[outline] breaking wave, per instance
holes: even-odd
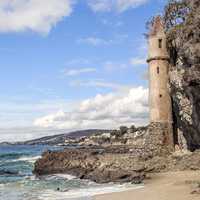
[[[35,163],[39,158],[40,160],[41,156],[36,156],[30,157],[32,156],[26,157],[22,156],[22,157],[17,158],[19,159],[13,160],[14,162],[17,161],[22,161],[26,162]]]
[[[40,195],[39,199],[42,200],[54,200],[73,199],[81,199],[85,197],[86,198],[87,196],[87,200],[90,197],[97,195],[105,194],[110,193],[121,192],[136,189],[140,189],[144,187],[143,185],[139,186],[135,186],[130,184],[125,184],[121,185],[118,185],[102,186],[87,188],[70,190],[66,191],[58,191],[46,190]]]

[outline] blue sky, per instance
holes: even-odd
[[[145,39],[143,35],[146,31],[145,24],[150,17],[161,12],[166,1],[162,0],[63,0],[46,0],[42,1],[34,0],[1,0],[0,5],[0,66],[1,70],[0,87],[0,141],[7,140],[13,140],[13,131],[8,134],[8,130],[20,130],[28,128],[29,132],[19,131],[18,136],[19,140],[38,137],[41,133],[41,129],[61,129],[67,131],[88,128],[115,128],[123,124],[129,125],[133,124],[140,125],[148,122],[148,107],[147,103],[148,89],[148,81],[146,80],[147,66],[145,62],[147,51]],[[34,134],[30,134],[30,129],[39,129]]]

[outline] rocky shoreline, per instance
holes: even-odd
[[[173,154],[162,156],[149,157],[136,155],[127,149],[121,150],[113,148],[96,149],[87,147],[89,148],[73,149],[66,149],[62,151],[54,152],[45,152],[42,156],[42,158],[37,161],[35,165],[34,173],[39,176],[44,175],[59,173],[64,173],[68,174],[73,175],[81,179],[89,179],[95,182],[100,183],[117,182],[121,183],[126,182],[131,182],[135,184],[141,183],[145,178],[148,178],[151,173],[165,172],[170,171],[198,170],[200,170],[200,150],[193,153],[189,153],[177,152]]]
[[[130,155],[126,153],[115,153],[107,152],[102,149],[97,150],[88,148],[83,149],[66,149],[60,152],[48,152],[44,153],[42,159],[36,162],[35,169],[35,173],[38,175],[50,174],[55,173],[65,173],[76,176],[81,179],[88,179],[98,183],[119,182],[121,183],[126,182],[140,183],[144,178],[144,173],[139,165],[134,168],[127,164]]]
[[[194,153],[180,150],[174,153],[171,153],[166,145],[162,135],[163,131],[163,124],[155,123],[141,130],[145,131],[137,137],[132,137],[137,135],[138,129],[136,129],[132,132],[127,130],[117,137],[117,142],[113,143],[111,139],[106,143],[101,144],[103,137],[105,140],[105,134],[98,135],[85,138],[85,144],[81,138],[81,144],[75,148],[67,148],[61,151],[53,152],[49,151],[44,153],[41,158],[35,164],[34,172],[37,176],[59,173],[64,173],[76,176],[81,179],[89,179],[95,182],[100,183],[116,182],[118,183],[131,182],[135,184],[141,183],[144,179],[149,177],[149,174],[161,172],[185,170],[200,170],[200,159],[199,161],[200,151],[195,151]],[[134,138],[134,143],[130,143],[130,138]],[[101,143],[100,145],[91,145],[95,139],[95,144]],[[124,138],[127,139],[124,145]],[[109,137],[113,137],[113,135]]]

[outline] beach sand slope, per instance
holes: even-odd
[[[153,174],[151,179],[146,181],[145,183],[145,187],[144,188],[127,191],[119,193],[115,193],[96,196],[94,199],[97,200],[200,200],[200,194],[191,194],[191,192],[195,190],[195,184],[191,184],[196,181],[200,181],[200,171],[182,171],[180,172],[169,172],[165,173]]]

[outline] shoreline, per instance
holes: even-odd
[[[151,175],[151,179],[145,181],[145,186],[142,188],[125,191],[121,192],[105,194],[101,195],[94,196],[94,200],[134,200],[132,199],[139,200],[199,200],[200,198],[200,194],[191,194],[192,191],[194,191],[194,185],[189,183],[193,181],[200,181],[200,172],[199,170],[197,171],[184,171],[170,172],[153,174]]]

